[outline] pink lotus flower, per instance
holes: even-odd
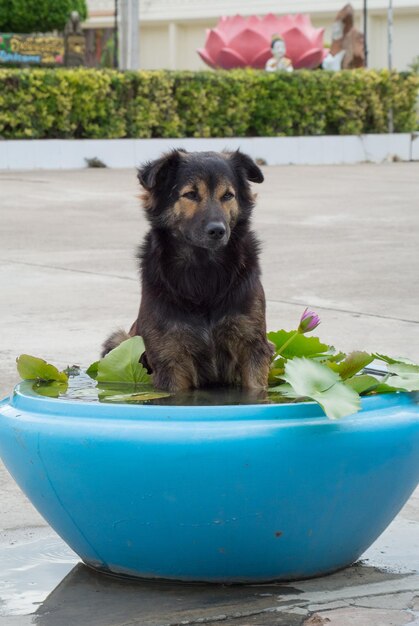
[[[280,35],[284,39],[286,47],[286,55],[291,61],[295,69],[304,68],[313,69],[321,64],[326,54],[323,47],[323,39],[324,29],[317,29],[312,26],[309,16],[303,14],[283,16],[279,18],[272,14],[268,14],[262,18],[255,16],[245,18],[239,15],[232,17],[221,17],[215,29],[207,29],[207,36],[204,48],[197,51],[206,64],[214,68],[220,67],[226,69],[245,67],[252,67],[258,69],[263,69],[268,59],[272,56],[271,49],[271,41],[274,34]]]
[[[307,307],[301,317],[298,329],[298,333],[304,334],[313,330],[320,324],[320,318],[315,312],[309,311]]]

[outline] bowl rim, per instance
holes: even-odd
[[[368,413],[374,415],[376,411],[406,407],[415,404],[413,392],[396,392],[366,397],[361,397],[361,409],[358,413],[335,420],[326,417],[320,405],[313,401],[294,403],[269,404],[217,405],[157,405],[113,403],[103,403],[96,401],[85,402],[81,400],[52,398],[36,394],[31,387],[33,381],[23,381],[15,387],[11,396],[6,398],[1,402],[18,411],[32,414],[61,416],[73,419],[79,418],[151,421],[161,420],[170,421],[221,421],[264,420],[287,421],[297,419],[310,419],[323,420],[328,423],[335,423],[342,420],[365,418]]]

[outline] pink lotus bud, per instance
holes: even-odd
[[[298,333],[304,334],[313,330],[320,324],[320,318],[315,312],[309,311],[307,307],[301,317],[300,322],[298,329]]]

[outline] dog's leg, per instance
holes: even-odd
[[[183,392],[191,390],[198,387],[197,377],[194,374],[193,368],[191,368],[189,363],[185,366],[180,359],[176,366],[160,365],[155,369],[153,371],[153,385],[158,389],[173,392]]]
[[[166,342],[162,350],[158,351],[147,351],[147,357],[153,372],[153,384],[156,388],[168,391],[175,392],[189,391],[199,386],[199,380],[197,368],[192,357],[175,341],[171,342]]]
[[[209,348],[210,336],[201,328],[195,328],[187,324],[176,323],[165,329],[148,328],[144,335],[147,357],[153,373],[153,384],[157,388],[174,392],[185,391],[198,388],[215,380],[216,376],[215,364]]]
[[[274,349],[273,344],[266,339],[266,329],[264,315],[264,301],[260,299],[254,303],[252,311],[247,315],[238,315],[225,317],[215,330],[214,341],[217,347],[218,359],[219,383],[239,384],[245,389],[258,389],[267,387],[270,364]]]
[[[257,341],[250,343],[242,348],[241,353],[241,384],[244,389],[256,389],[266,387],[268,383],[268,379],[270,364],[273,352],[272,348],[272,344],[262,337]]]

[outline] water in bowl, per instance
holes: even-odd
[[[81,372],[70,373],[68,385],[60,383],[34,383],[32,387],[35,392],[39,394],[64,400],[75,400],[86,402],[119,403],[177,406],[243,405],[254,404],[279,404],[303,401],[303,399],[293,400],[279,393],[263,389],[257,390],[244,390],[239,388],[225,387],[218,387],[174,393],[162,392],[155,389],[148,385],[106,384],[96,382],[85,373]]]

